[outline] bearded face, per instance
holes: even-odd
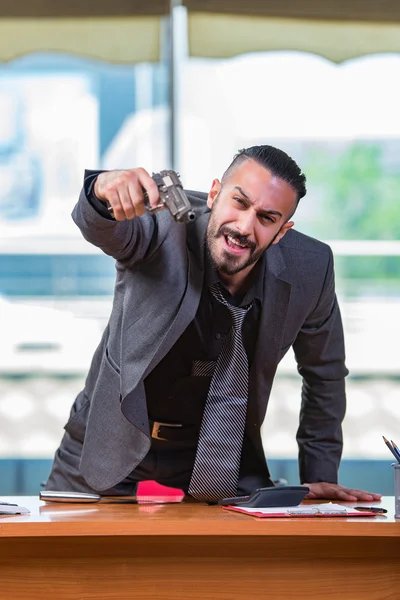
[[[218,212],[218,197],[214,202],[210,217],[206,235],[208,253],[215,269],[223,274],[232,276],[249,267],[256,263],[267,249],[275,240],[280,230],[273,237],[266,246],[260,246],[247,235],[242,235],[229,224],[220,224]]]
[[[266,168],[253,160],[247,159],[239,164],[225,176],[221,184],[216,178],[209,193],[207,203],[211,210],[206,239],[209,256],[214,266],[221,276],[234,288],[239,288],[258,260],[271,245],[278,242],[294,224],[290,219],[296,207],[297,199],[297,192],[290,184],[276,176]]]

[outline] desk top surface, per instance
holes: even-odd
[[[368,505],[380,506],[388,510],[387,516],[347,518],[342,517],[330,518],[274,518],[262,519],[235,512],[225,510],[218,506],[209,506],[202,503],[103,504],[99,503],[88,504],[44,503],[36,497],[18,496],[20,497],[1,497],[3,501],[16,503],[29,509],[30,515],[0,516],[0,538],[16,537],[57,536],[233,536],[241,535],[254,536],[345,536],[400,537],[400,520],[394,520],[394,497],[383,497],[381,502],[368,503]],[[358,503],[341,503],[347,506],[356,506]]]

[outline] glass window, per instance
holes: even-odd
[[[0,359],[0,457],[52,457],[62,435],[62,429],[75,396],[82,387],[91,359],[109,315],[115,278],[115,269],[113,260],[85,242],[71,218],[71,212],[78,198],[85,170],[129,166],[146,161],[150,170],[157,151],[166,156],[166,91],[165,68],[164,64],[126,66],[110,65],[72,57],[46,54],[25,57],[0,68],[0,106],[3,117],[0,124]],[[158,132],[153,146],[149,141],[156,122]]]
[[[337,287],[345,327],[347,362],[351,374],[347,381],[348,407],[345,423],[344,458],[389,458],[381,435],[396,437],[400,428],[398,408],[400,365],[396,347],[400,329],[400,202],[400,122],[398,110],[400,99],[400,57],[392,55],[371,56],[336,64],[314,55],[292,52],[276,52],[248,55],[226,60],[182,59],[181,83],[181,174],[188,188],[208,190],[214,177],[220,177],[238,149],[258,144],[271,144],[283,149],[297,161],[307,175],[309,192],[301,201],[294,219],[298,230],[327,242],[332,246],[335,256]],[[297,457],[296,433],[300,403],[300,383],[291,351],[280,364],[263,430],[266,453],[269,457]]]
[[[2,342],[0,346],[0,457],[51,457],[59,442],[73,398],[82,387],[91,357],[109,316],[114,282],[114,262],[82,239],[70,216],[82,183],[84,168],[105,169],[141,166],[152,172],[167,167],[168,143],[167,69],[163,63],[121,67],[70,57],[39,55],[16,60],[0,69],[0,106],[4,116],[0,125],[0,319]],[[328,242],[334,250],[338,291],[345,327],[348,368],[348,409],[345,426],[345,457],[388,458],[381,434],[395,438],[399,430],[398,403],[400,370],[396,342],[399,334],[400,282],[399,200],[400,184],[400,121],[397,113],[400,99],[400,57],[388,55],[366,57],[336,65],[316,56],[291,52],[248,55],[228,60],[177,59],[177,101],[179,170],[185,187],[207,191],[214,177],[220,177],[238,149],[255,144],[268,143],[284,149],[296,159],[308,176],[308,193],[299,206],[295,219],[298,230]],[[263,432],[267,457],[294,457],[298,454],[295,439],[300,402],[300,383],[291,351],[280,364]]]

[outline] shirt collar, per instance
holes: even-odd
[[[252,282],[250,287],[241,301],[239,305],[248,305],[254,300],[258,300],[262,305],[264,285],[265,261],[265,253],[256,264],[252,273]],[[226,294],[224,293],[228,301],[230,295],[219,277],[217,272],[213,266],[209,257],[207,249],[205,244],[205,255],[204,259],[205,263],[205,283],[208,289],[212,285],[218,283],[222,286],[224,291],[226,290]]]

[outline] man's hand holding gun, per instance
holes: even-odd
[[[195,219],[195,214],[185,193],[177,173],[171,170],[165,170],[150,176],[146,170],[141,168],[103,172],[98,176],[94,186],[94,192],[97,198],[106,203],[111,216],[118,221],[129,220],[142,215],[147,211],[152,213],[167,208],[176,221],[185,223]]]

